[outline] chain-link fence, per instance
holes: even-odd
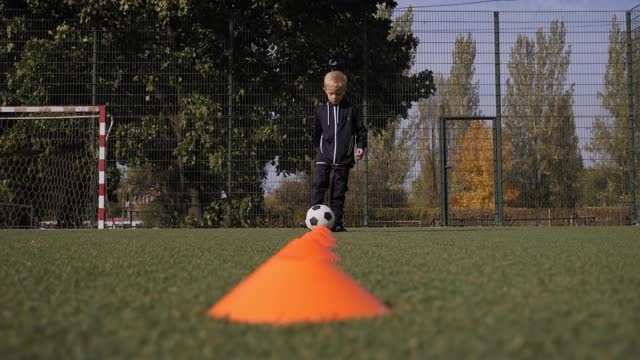
[[[342,69],[349,77],[348,99],[357,106],[369,129],[369,144],[365,159],[357,162],[350,175],[345,214],[346,226],[416,226],[472,224],[558,225],[637,224],[638,159],[639,67],[638,10],[610,12],[440,12],[405,9],[344,10],[310,9],[330,17],[310,16],[291,21],[285,9],[231,9],[164,18],[134,11],[93,21],[69,14],[3,9],[0,43],[0,89],[3,105],[75,105],[106,104],[111,121],[107,145],[107,225],[163,227],[190,226],[301,226],[308,204],[315,152],[310,139],[317,110],[323,101],[322,78],[327,70]],[[18,194],[19,171],[0,169],[0,201],[18,208],[37,203],[38,191]],[[21,157],[8,123],[0,121],[0,150],[2,157]],[[31,219],[17,226],[33,226]]]

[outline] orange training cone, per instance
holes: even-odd
[[[209,316],[241,322],[252,323],[277,324],[282,325],[298,322],[320,322],[373,317],[389,313],[388,308],[350,277],[330,262],[314,260],[303,260],[274,256],[257,269],[207,311]]]
[[[318,226],[309,232],[304,235],[302,238],[309,237],[318,242],[322,245],[329,248],[334,248],[336,245],[336,240],[331,231],[331,230],[326,227],[322,226]]]
[[[322,260],[332,262],[338,262],[340,258],[331,251],[309,237],[303,237],[293,240],[286,245],[272,257],[276,257],[303,260]]]

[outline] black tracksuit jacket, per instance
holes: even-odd
[[[350,102],[343,99],[339,105],[334,105],[329,102],[325,102],[317,112],[315,130],[313,140],[314,145],[320,149],[316,158],[316,164],[321,164],[345,166],[351,167],[355,164],[354,151],[356,147],[365,149],[367,146],[367,130],[359,114]]]

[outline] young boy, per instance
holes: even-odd
[[[322,105],[316,117],[316,122],[313,140],[314,146],[319,149],[316,159],[316,168],[315,177],[311,191],[311,206],[323,203],[326,190],[331,186],[330,197],[330,206],[336,218],[333,231],[346,231],[342,222],[345,197],[350,169],[355,165],[355,159],[362,159],[367,145],[367,131],[356,109],[345,98],[347,87],[347,78],[345,74],[339,71],[331,71],[325,75],[323,89],[327,97],[328,101]],[[330,177],[333,170],[333,178]]]

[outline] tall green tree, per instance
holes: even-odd
[[[479,80],[474,81],[476,69],[475,64],[477,49],[476,43],[470,32],[465,35],[461,34],[457,35],[452,53],[452,66],[446,83],[448,99],[446,109],[446,116],[472,116],[479,115]]]
[[[511,52],[508,65],[509,75],[504,103],[503,121],[507,132],[513,143],[513,157],[515,162],[511,174],[511,180],[522,184],[519,201],[514,205],[526,207],[574,207],[577,199],[577,181],[582,165],[582,160],[578,150],[578,143],[573,108],[574,84],[567,86],[566,77],[571,55],[571,46],[566,46],[566,28],[562,21],[551,21],[548,34],[540,27],[532,38],[519,34]]]
[[[608,40],[608,59],[604,77],[604,90],[598,92],[598,96],[603,106],[611,116],[610,118],[597,117],[594,121],[592,131],[592,138],[587,148],[593,155],[592,160],[597,167],[601,169],[607,185],[599,187],[604,192],[596,195],[600,202],[609,205],[629,201],[629,179],[631,166],[630,135],[630,128],[628,106],[629,105],[627,71],[627,32],[621,29],[617,16],[613,15]]]

